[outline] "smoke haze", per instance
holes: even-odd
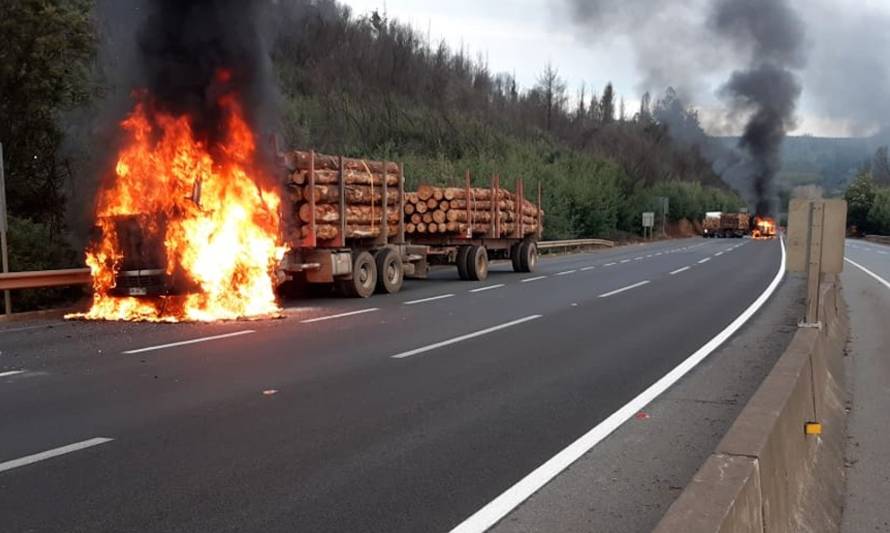
[[[745,157],[728,156],[719,150],[709,150],[717,171],[730,183],[753,199],[759,213],[772,213],[772,182],[781,165],[780,154],[782,141],[789,130],[794,129],[794,115],[802,89],[795,72],[806,65],[804,25],[788,0],[694,0],[681,6],[656,0],[568,0],[571,11],[582,32],[595,40],[629,38],[636,56],[637,66],[643,78],[638,90],[660,93],[667,87],[675,87],[681,99],[688,104],[703,96],[707,86],[706,80],[716,70],[731,70],[732,74],[717,93],[725,105],[723,120],[732,128],[744,130],[739,146]]]

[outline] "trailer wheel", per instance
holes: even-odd
[[[518,243],[511,246],[510,251],[510,255],[513,271],[518,273],[525,272],[522,268],[521,258],[521,247],[522,243]]]
[[[532,241],[526,241],[520,244],[520,252],[519,256],[521,269],[522,272],[530,273],[536,271],[538,260],[538,253],[536,243]]]
[[[355,256],[353,263],[353,271],[351,279],[340,281],[340,288],[346,296],[354,298],[367,298],[372,295],[376,287],[378,274],[376,264],[370,253],[366,251],[362,251]]]
[[[401,258],[397,252],[391,248],[383,248],[377,252],[375,257],[376,261],[377,277],[376,292],[383,294],[394,294],[399,292],[402,286],[404,277],[403,266]]]
[[[468,256],[473,246],[460,246],[458,249],[456,261],[459,276],[461,280],[469,280],[470,278],[467,268]]]
[[[467,255],[466,264],[466,269],[470,280],[475,281],[483,281],[487,279],[488,275],[488,256],[485,246],[473,245]]]

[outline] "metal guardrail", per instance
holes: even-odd
[[[538,250],[546,250],[578,248],[591,246],[614,247],[615,243],[612,241],[601,239],[577,239],[573,240],[549,241],[543,241],[538,243]]]
[[[890,236],[866,235],[865,240],[879,244],[890,245]]]
[[[30,289],[85,284],[91,283],[90,269],[86,268],[78,269],[53,270],[6,273],[0,274],[0,291],[5,290]]]
[[[31,289],[72,285],[87,284],[91,283],[90,271],[87,267],[78,269],[52,270],[39,271],[19,272],[0,274],[0,291],[8,290]],[[551,241],[542,241],[538,243],[538,250],[570,249],[591,246],[614,247],[614,242],[601,239],[577,239],[573,240]]]

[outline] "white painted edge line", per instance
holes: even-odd
[[[740,315],[722,331],[673,369],[632,400],[564,449],[548,460],[482,508],[451,530],[451,533],[481,533],[492,527],[510,512],[604,439],[626,421],[659,396],[707,357],[747,322],[770,298],[784,277],[786,262],[786,253],[783,240],[781,244],[782,255],[779,269],[775,277],[763,293]]]
[[[525,283],[532,282],[544,279],[545,279],[549,276],[536,276],[538,277],[527,278],[520,280],[521,283]]]
[[[588,266],[580,269],[583,272],[590,271],[595,269],[595,266]]]
[[[327,316],[303,320],[299,323],[312,323],[353,316],[377,311],[380,309],[378,308],[368,308],[355,311],[343,313]]]
[[[605,298],[625,292],[651,283],[651,281],[647,280],[619,289],[603,294],[599,295],[599,298]]]
[[[416,355],[443,347],[488,334],[540,318],[544,315],[538,315],[529,316],[503,324],[495,326],[464,335],[397,354],[390,357],[394,359],[401,359]]]
[[[625,264],[623,263],[628,263],[632,260],[628,259],[623,259],[625,260],[621,260],[620,263]]]
[[[684,267],[670,272],[670,275],[674,275],[690,270],[691,268],[690,266],[686,266]]]
[[[0,378],[5,377],[21,374],[25,372],[25,370],[14,370],[10,371],[0,372]]]
[[[664,254],[661,252],[659,252],[653,255],[658,256],[660,256]]]
[[[206,337],[171,343],[124,351],[121,353],[126,354],[134,354],[165,349],[175,347],[210,341],[250,334],[255,333],[255,330],[243,330],[236,332]]]
[[[614,266],[618,263],[612,262],[611,262],[604,265],[606,267]]]
[[[888,255],[888,252],[884,251],[882,251],[878,250],[877,253],[883,255]]]
[[[723,252],[718,252],[714,254],[716,258],[717,257],[721,256],[725,253]]]
[[[707,262],[711,260],[711,258],[710,257],[706,258],[705,258],[697,262],[700,264],[702,264]]]
[[[883,285],[888,289],[890,289],[890,282],[884,279],[864,266],[860,264],[849,259],[845,258],[845,261],[851,264],[859,269]]]
[[[501,288],[505,286],[504,284],[495,284],[497,285],[492,285],[479,288],[470,290],[469,292],[472,293],[478,293]]]
[[[409,301],[403,302],[403,305],[414,305],[429,302],[450,298],[456,296],[453,294],[446,294],[442,295],[426,298]]]
[[[573,274],[577,272],[577,270],[569,270],[567,271],[560,272],[556,274],[554,275],[556,276],[563,276]]]
[[[0,472],[6,471],[70,453],[106,443],[114,439],[102,437],[98,437],[56,448],[35,454],[0,463]]]
[[[635,261],[639,261],[644,259],[645,258],[641,256],[639,257],[634,258]]]

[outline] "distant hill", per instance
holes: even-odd
[[[823,186],[828,194],[835,194],[843,191],[861,166],[870,160],[879,146],[890,144],[890,136],[880,135],[866,138],[833,138],[806,136],[787,137],[783,146],[783,170],[779,173],[778,188],[787,190],[799,185],[817,184]],[[739,137],[721,137],[720,139],[725,145],[733,147],[737,145]]]

